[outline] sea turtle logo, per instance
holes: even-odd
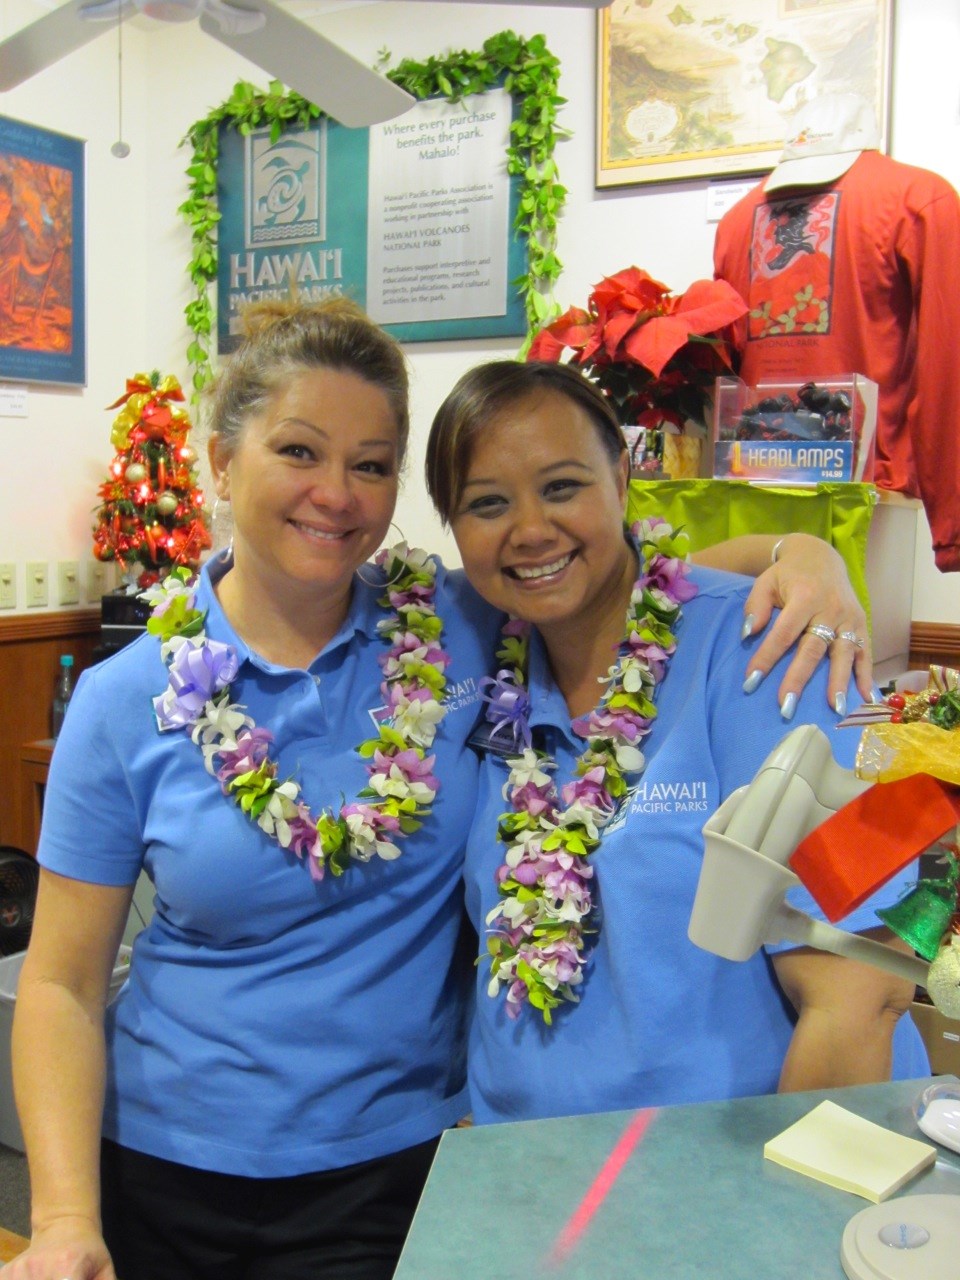
[[[325,239],[326,123],[324,119],[313,128],[286,134],[273,143],[267,130],[249,134],[247,140],[247,244],[249,248]]]

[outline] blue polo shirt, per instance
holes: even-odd
[[[490,968],[483,942],[477,980],[477,1012],[470,1042],[469,1071],[474,1119],[482,1123],[717,1099],[774,1092],[796,1018],[763,951],[745,963],[727,962],[692,945],[686,933],[703,855],[702,825],[723,799],[747,782],[787,730],[775,701],[782,668],[774,669],[757,692],[746,698],[741,689],[747,651],[738,639],[749,582],[734,576],[695,567],[690,574],[700,593],[685,605],[678,646],[658,696],[658,718],[642,746],[648,765],[593,853],[595,899],[598,893],[600,927],[578,1002],[554,1011],[552,1027],[545,1027],[538,1012],[526,1007],[517,1022],[507,1017],[505,995],[487,995]],[[482,939],[486,915],[497,903],[494,874],[505,852],[495,835],[508,768],[492,754],[484,759],[476,820],[468,842],[466,875],[468,912]],[[574,776],[574,763],[585,743],[572,733],[565,701],[553,682],[538,635],[531,646],[530,690],[535,738],[558,760],[558,786]],[[858,737],[854,730],[837,730],[825,703],[826,664],[822,664],[800,703],[801,718],[821,724],[840,763],[851,765]],[[909,1018],[902,1018],[895,1033],[895,1077],[925,1076],[929,1070],[922,1043]],[[875,906],[893,901],[917,873],[911,867],[840,925],[850,931],[876,927]],[[823,918],[806,891],[794,890],[792,904]]]
[[[352,865],[343,876],[314,883],[306,866],[267,837],[222,792],[186,731],[157,731],[151,699],[167,686],[158,640],[147,635],[82,676],[50,769],[39,854],[42,865],[61,875],[103,885],[130,885],[144,867],[156,887],[156,915],[135,943],[130,980],[108,1014],[108,1072],[103,1127],[106,1136],[135,1149],[200,1168],[265,1178],[335,1168],[391,1153],[434,1136],[465,1113],[465,1030],[471,974],[461,935],[463,842],[474,808],[477,761],[464,742],[478,715],[479,686],[496,637],[490,612],[460,578],[440,569],[436,605],[445,625],[442,644],[450,655],[448,711],[434,743],[440,791],[424,827],[401,843],[400,859]],[[234,633],[213,593],[209,565],[203,575],[198,606],[208,609],[207,635],[236,646],[241,663],[232,694],[259,726],[271,729],[280,777],[297,778],[313,813],[355,797],[368,776],[354,747],[374,735],[371,711],[382,705],[378,593],[357,580],[348,618],[308,670],[290,670],[262,660]]]

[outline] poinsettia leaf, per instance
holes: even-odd
[[[594,319],[588,313],[577,307],[571,307],[561,316],[538,334],[531,345],[527,359],[532,360],[540,360],[556,362],[561,358],[564,348],[569,347],[579,351],[594,333],[595,324]]]
[[[633,266],[603,279],[593,290],[590,301],[599,311],[609,311],[620,306],[633,311],[655,310],[669,294],[667,286],[653,278],[643,269]]]
[[[555,363],[559,362],[567,348],[564,342],[559,339],[548,329],[543,329],[537,335],[532,342],[527,354],[527,360]]]
[[[632,312],[621,312],[612,315],[607,318],[603,326],[603,346],[609,359],[613,360],[622,359],[620,344],[636,323],[636,314]]]
[[[725,280],[697,280],[692,283],[682,296],[677,305],[676,314],[683,314],[688,321],[690,332],[701,335],[712,334],[744,317],[748,310],[747,304],[737,291]]]
[[[648,322],[634,329],[625,340],[624,349],[630,358],[650,370],[656,377],[660,376],[669,360],[694,336],[706,336],[726,327],[747,314],[747,305],[726,281],[694,281],[679,300],[671,314],[651,318]]]
[[[687,341],[689,330],[683,319],[673,316],[662,316],[653,318],[630,333],[625,340],[624,349],[629,358],[648,369],[655,376],[659,376],[668,361]]]

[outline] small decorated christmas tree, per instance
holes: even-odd
[[[197,567],[202,551],[211,546],[202,490],[197,487],[196,452],[187,441],[192,425],[183,404],[184,396],[177,378],[153,373],[138,373],[126,381],[126,392],[108,408],[121,408],[113,423],[111,442],[116,450],[108,478],[99,488],[100,503],[94,528],[94,555],[101,561],[117,561],[128,583],[142,589],[154,583],[175,565]]]

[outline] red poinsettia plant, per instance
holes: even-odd
[[[732,327],[749,309],[738,293],[725,281],[698,280],[678,296],[643,270],[634,266],[602,280],[589,296],[587,310],[573,307],[540,331],[529,348],[527,359],[556,362],[570,349],[569,361],[580,366],[603,390],[615,406],[621,424],[682,433],[688,420],[705,424],[715,377],[732,371]]]

